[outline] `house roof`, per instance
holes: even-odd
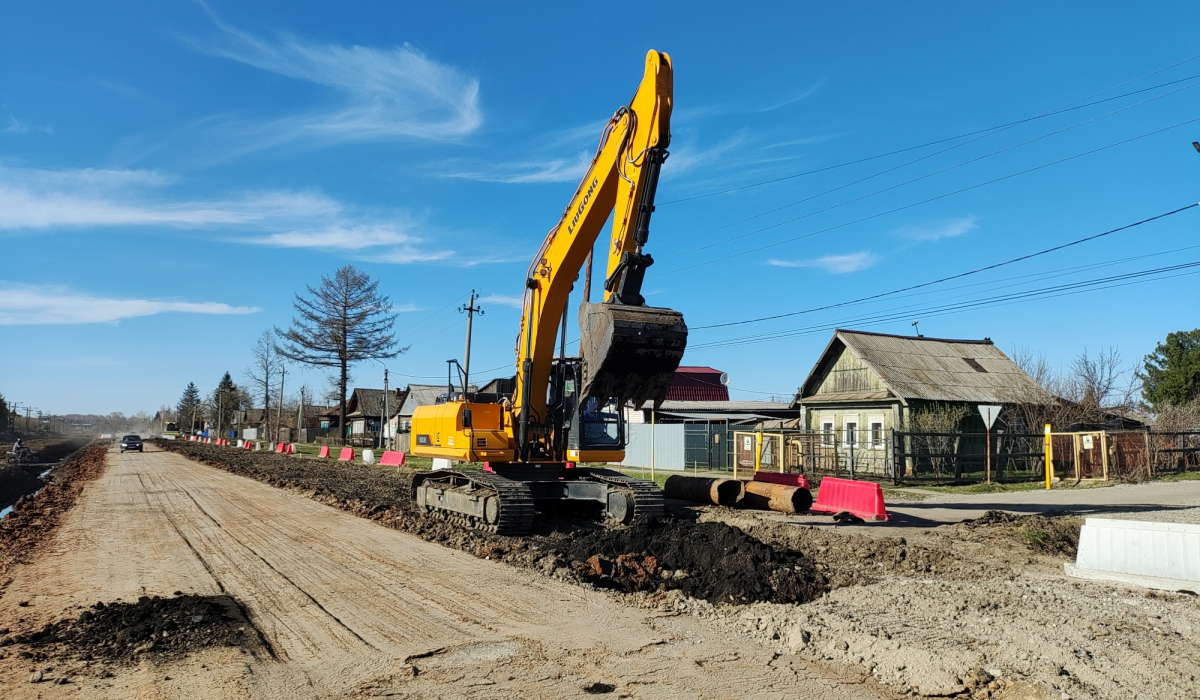
[[[667,400],[698,401],[729,401],[728,387],[722,383],[721,377],[725,374],[719,370],[709,367],[697,366],[680,366],[673,375],[666,398]]]
[[[789,404],[769,401],[712,401],[690,400],[665,400],[657,410],[663,412],[707,412],[734,413],[750,413],[766,411],[786,411],[791,410]]]
[[[409,400],[405,403],[410,404],[409,408],[435,404],[438,397],[447,392],[447,388],[446,384],[434,385],[409,384],[407,391]],[[407,413],[404,415],[411,415],[411,413]]]
[[[798,392],[793,404],[842,400],[863,400],[875,392],[856,392],[852,395],[813,395],[825,371],[837,358],[842,347],[850,350],[882,380],[891,395],[903,401],[918,400],[981,403],[1012,403],[1016,400],[1035,403],[1049,403],[1054,400],[1030,377],[987,338],[980,340],[960,340],[893,335],[838,329]]]
[[[382,415],[384,408],[384,389],[369,389],[355,388],[347,404],[347,417],[356,416],[378,417]],[[405,395],[404,391],[396,389],[388,392],[388,409],[389,417],[396,415],[404,401]]]

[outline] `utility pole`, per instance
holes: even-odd
[[[303,427],[303,413],[306,397],[306,385],[302,385],[299,394],[299,406],[297,416],[297,431],[299,432]]]
[[[585,283],[583,293],[583,302],[590,302],[590,292],[592,284],[593,251],[590,250],[586,259],[585,270]]]
[[[281,366],[281,380],[279,396],[279,406],[277,410],[277,421],[275,437],[275,442],[280,442],[280,437],[282,429],[282,414],[284,390],[284,385],[286,373],[286,366]]]
[[[470,359],[473,315],[477,313],[480,315],[484,315],[484,310],[473,305],[478,296],[476,291],[472,289],[469,304],[458,309],[460,313],[466,312],[468,316],[466,341],[465,358],[463,369],[463,388],[464,400],[467,400],[467,394],[469,379]]]
[[[380,434],[380,449],[386,449],[384,437],[387,426],[387,422],[389,417],[389,409],[388,394],[389,390],[388,383],[388,371],[385,366],[383,378],[383,413],[381,417]]]

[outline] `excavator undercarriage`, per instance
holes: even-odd
[[[653,483],[629,477],[607,469],[566,468],[561,464],[522,464],[488,465],[491,471],[453,470],[427,472],[415,475],[413,483],[414,501],[423,512],[467,526],[503,535],[524,535],[530,531],[537,508],[552,505],[568,504],[598,509],[611,523],[626,525],[640,521],[661,519],[665,503],[661,491]]]

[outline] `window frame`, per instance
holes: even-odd
[[[857,432],[861,423],[857,414],[843,416],[842,425],[843,435],[842,440],[843,446],[848,448],[852,446],[861,449],[862,443],[857,440]],[[852,424],[855,425],[853,429],[847,427]]]

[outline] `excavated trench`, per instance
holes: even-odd
[[[411,500],[411,471],[242,451],[213,445],[176,441],[157,441],[158,446],[190,459],[279,487],[300,491],[309,497],[431,541],[488,558],[603,587],[627,592],[676,590],[711,602],[740,603],[756,602],[803,603],[818,598],[829,589],[829,583],[811,559],[798,552],[767,544],[730,525],[712,522],[700,523],[687,516],[669,516],[664,522],[614,529],[582,519],[547,515],[537,519],[534,532],[528,537],[504,537],[465,528],[420,514]]]
[[[55,465],[90,442],[90,438],[39,440],[30,441],[27,446],[37,451],[37,463],[12,464],[0,461],[0,512],[7,516],[8,509],[16,503],[20,498],[34,494],[46,484],[45,478]],[[12,448],[11,444],[0,444],[0,459],[6,459]]]

